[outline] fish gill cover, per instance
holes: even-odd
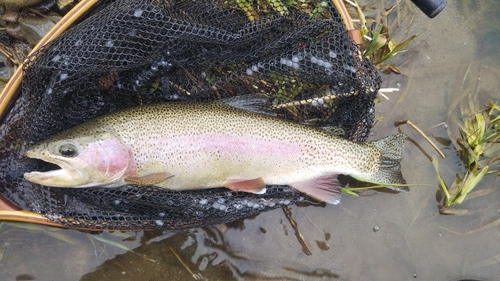
[[[36,170],[51,170],[46,163],[28,158],[23,154],[27,147],[55,133],[109,112],[136,105],[176,100],[206,101],[241,95],[256,94],[268,96],[270,104],[281,117],[316,126],[335,126],[346,139],[365,141],[373,121],[373,101],[380,85],[380,78],[370,63],[364,59],[342,24],[342,20],[330,1],[299,1],[293,5],[283,0],[256,1],[236,0],[214,1],[118,0],[101,2],[76,25],[31,57],[26,69],[21,91],[13,101],[0,126],[0,193],[21,208],[36,212],[63,226],[94,229],[176,229],[223,223],[303,200],[304,196],[286,186],[269,186],[265,194],[259,195],[230,191],[225,188],[178,192],[152,187],[125,186],[117,188],[56,188],[37,185],[22,179],[25,172]]]

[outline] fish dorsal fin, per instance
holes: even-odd
[[[260,114],[271,116],[278,116],[268,105],[268,98],[263,96],[249,94],[249,95],[238,96],[234,97],[226,98],[219,100],[218,102],[232,107]]]
[[[345,135],[345,131],[340,127],[336,126],[325,126],[320,128],[324,129],[323,130],[332,135],[336,136],[341,137]]]
[[[173,176],[167,172],[162,172],[158,173],[155,173],[137,177],[128,177],[123,180],[128,184],[134,184],[143,186],[154,185],[158,184],[164,181]]]
[[[263,179],[262,178],[258,178],[254,179],[247,180],[235,179],[231,179],[223,186],[234,191],[240,191],[252,193],[257,194],[264,194],[266,191],[266,186]]]
[[[304,181],[296,182],[288,185],[310,196],[321,201],[331,204],[339,204],[341,197],[340,188],[340,184],[337,178],[337,174],[331,174]]]

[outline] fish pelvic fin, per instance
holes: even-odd
[[[305,194],[318,200],[323,201],[327,203],[336,205],[336,204],[340,203],[341,196],[340,189],[340,184],[337,177],[337,174],[331,174],[312,179],[288,184],[292,187]]]
[[[400,163],[403,157],[404,147],[406,135],[402,134],[396,134],[371,142],[381,153],[381,157],[380,168],[374,175],[367,179],[364,178],[359,180],[380,184],[391,184],[386,187],[392,190],[399,191],[409,191],[408,186],[398,186],[398,184],[404,185],[407,183],[402,175]]]
[[[240,191],[252,193],[257,194],[264,194],[266,191],[266,186],[264,180],[261,178],[258,178],[254,179],[247,180],[237,179],[231,179],[223,186],[231,190],[236,191]]]

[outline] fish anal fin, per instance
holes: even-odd
[[[341,197],[340,188],[340,184],[337,178],[338,174],[331,174],[312,179],[288,184],[290,186],[307,195],[324,202],[331,204],[339,204]]]
[[[167,173],[169,172],[158,172],[160,173],[155,173],[146,175],[144,176],[131,177],[127,177],[123,180],[128,184],[132,184],[144,186],[151,185],[155,185],[160,183],[164,181],[173,176],[174,175]]]
[[[240,191],[252,193],[257,194],[264,194],[266,191],[266,186],[263,179],[261,178],[257,178],[248,180],[244,179],[231,179],[223,186],[231,190],[236,191]]]

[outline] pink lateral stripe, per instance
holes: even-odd
[[[225,134],[205,134],[196,136],[177,136],[169,138],[147,138],[134,142],[136,146],[147,144],[157,147],[170,147],[187,151],[192,150],[202,150],[226,152],[232,154],[250,154],[257,153],[278,156],[299,156],[302,152],[302,147],[298,144],[278,140],[266,139],[254,136],[241,136]]]

